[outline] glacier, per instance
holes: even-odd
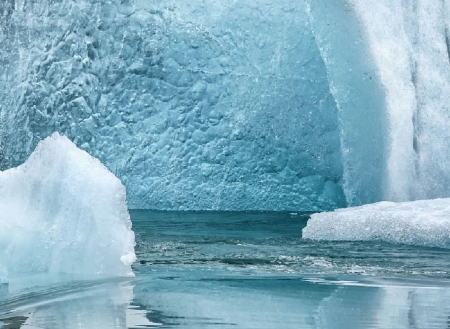
[[[391,202],[383,202],[342,209],[338,209],[333,212],[326,212],[313,214],[302,232],[303,238],[332,241],[336,240],[349,241],[382,241],[420,246],[450,248],[450,219],[448,215],[450,211],[450,198],[395,203]]]
[[[111,276],[133,276],[131,265],[136,258],[134,251],[135,241],[127,206],[125,189],[121,182],[96,159],[78,148],[65,137],[56,133],[40,142],[27,161],[18,167],[0,172],[0,282],[6,282],[12,273],[56,273]]]
[[[8,1],[0,3],[0,42],[6,47],[0,54],[0,112],[2,149],[0,163],[2,169],[16,166],[25,160],[38,141],[56,131],[63,133],[78,146],[102,161],[126,185],[130,207],[172,210],[310,210],[332,209],[347,205],[343,188],[343,172],[337,107],[329,87],[326,68],[309,25],[303,2],[287,0],[277,1],[261,0],[244,3],[212,0],[183,3],[176,1],[52,1],[48,0]]]
[[[381,0],[370,6],[363,0],[294,0],[240,2],[219,0],[168,1],[120,0],[5,0],[0,3],[0,110],[0,171],[14,167],[25,161],[39,141],[59,130],[78,146],[97,158],[125,184],[130,207],[166,210],[265,210],[320,211],[387,200],[400,201],[450,197],[449,143],[450,133],[449,101],[450,51],[449,17],[450,1],[403,1],[393,4],[388,0]]]

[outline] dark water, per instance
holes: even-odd
[[[302,239],[301,232],[307,221],[309,215],[294,213],[208,213],[131,211],[133,228],[136,233],[138,262],[134,265],[135,279],[108,279],[42,275],[30,277],[14,278],[9,285],[0,287],[0,319],[4,328],[139,328],[157,327],[164,328],[450,328],[450,258],[448,250],[389,244],[380,242],[316,242]]]
[[[209,271],[224,271],[228,273],[255,275],[306,275],[313,274],[336,275],[352,275],[412,278],[450,279],[450,258],[448,249],[416,247],[405,245],[397,245],[380,242],[318,242],[302,239],[301,232],[306,225],[309,215],[297,213],[196,213],[132,211],[132,216],[138,243],[137,250],[139,261],[135,268],[137,272],[159,269],[173,269],[202,268]]]

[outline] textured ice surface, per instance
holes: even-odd
[[[16,272],[42,272],[113,275],[132,275],[130,266],[134,259],[134,237],[127,208],[125,189],[121,182],[96,159],[78,148],[66,138],[56,133],[41,142],[27,161],[19,167],[0,172],[0,268],[8,270],[9,274]]]
[[[378,72],[377,76],[383,87],[386,102],[385,109],[389,121],[388,148],[385,156],[388,162],[388,170],[386,178],[386,199],[393,201],[404,201],[416,199],[432,199],[442,197],[450,197],[450,142],[450,73],[450,1],[396,1],[384,0],[373,2],[369,6],[365,0],[348,0],[357,15],[368,41],[366,46],[370,52],[369,56],[374,58]]]
[[[279,0],[232,1],[220,0],[165,1],[71,0],[2,0],[0,7],[0,169],[10,168],[24,162],[38,142],[55,131],[61,131],[78,146],[98,158],[125,183],[131,207],[160,209],[277,210],[321,210],[386,200],[402,201],[450,196],[450,142],[450,92],[450,1],[397,1],[381,0],[369,6],[365,0]]]
[[[396,243],[450,248],[450,199],[434,199],[399,203],[385,202],[344,209],[339,209],[332,212],[313,214],[308,222],[307,227],[303,229],[303,237],[318,240],[343,240],[347,241],[370,240],[379,240]]]
[[[329,209],[346,205],[342,189],[342,166],[337,107],[328,86],[327,70],[310,29],[303,2],[290,0],[228,1],[129,1],[51,0],[7,1],[0,2],[0,41],[3,50],[0,54],[0,122],[4,124],[0,141],[4,145],[0,161],[3,168],[15,166],[25,160],[38,141],[55,131],[62,132],[77,145],[102,161],[126,185],[130,207],[164,209],[209,209],[312,210]]]
[[[348,0],[330,0],[324,1],[306,0],[306,10],[310,20],[310,25],[326,67],[331,91],[339,108],[338,115],[343,165],[343,179],[345,195],[349,205],[357,205],[376,202],[384,199],[384,182],[386,174],[386,161],[385,156],[387,145],[386,135],[388,135],[384,96],[384,92],[377,79],[378,68],[373,61],[365,34],[354,13],[348,5]]]

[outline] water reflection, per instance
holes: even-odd
[[[201,329],[332,328],[450,328],[450,279],[448,250],[374,243],[318,243],[301,239],[299,233],[306,223],[301,217],[288,214],[251,214],[243,213],[205,214],[156,213],[138,212],[133,224],[136,232],[138,261],[133,268],[137,277],[131,280],[68,276],[35,275],[21,278],[13,277],[8,286],[0,285],[0,329],[107,328],[147,328],[151,327]]]
[[[157,273],[140,277],[136,280],[109,279],[95,280],[47,280],[48,285],[39,285],[40,278],[30,279],[27,284],[23,280],[0,286],[0,328],[4,329],[119,328],[148,328],[152,327],[177,328],[335,328],[448,328],[450,309],[450,287],[440,282],[399,282],[377,279],[310,277],[260,277],[224,276],[217,273],[206,276],[195,272],[166,276]]]
[[[450,313],[450,287],[438,282],[399,282],[380,280],[366,280],[343,278],[319,278],[269,277],[235,278],[228,276],[227,278],[211,277],[198,280],[190,278],[163,278],[141,281],[136,284],[134,302],[151,311],[146,316],[151,320],[163,324],[165,328],[323,328],[430,328],[448,328],[448,321]]]
[[[13,281],[8,285],[2,285],[0,300],[0,320],[2,329],[23,328],[31,329],[36,328],[46,329],[77,328],[141,328],[153,326],[146,318],[146,311],[137,309],[131,305],[133,298],[133,281],[120,279],[70,280],[74,278],[62,277],[57,278],[46,276],[34,277]],[[46,285],[39,284],[46,281]]]

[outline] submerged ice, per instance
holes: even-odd
[[[39,143],[35,150],[24,164],[0,173],[0,280],[6,281],[6,273],[40,272],[82,274],[97,274],[111,276],[119,276],[132,275],[131,264],[135,261],[134,246],[135,242],[127,207],[125,188],[118,179],[103,166],[99,161],[77,147],[65,137],[56,133]]]
[[[303,229],[303,238],[322,240],[365,241],[382,241],[423,246],[450,248],[450,199],[433,199],[399,203],[383,202],[357,207],[336,210],[332,212],[328,212],[313,214],[308,222],[307,227]]]

